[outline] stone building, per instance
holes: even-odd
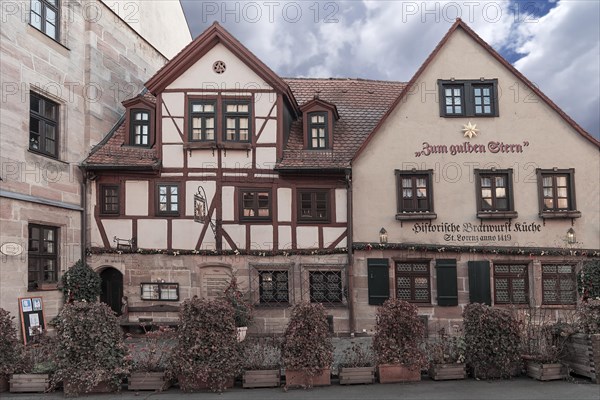
[[[0,156],[1,160],[0,203],[1,256],[0,273],[0,306],[17,315],[17,297],[35,296],[43,298],[46,321],[57,314],[62,297],[56,286],[62,272],[82,257],[85,238],[86,183],[79,168],[80,162],[120,118],[124,111],[121,102],[142,90],[144,82],[166,63],[167,59],[161,51],[176,52],[189,42],[190,35],[181,11],[179,20],[173,20],[172,41],[145,39],[102,1],[35,0],[14,2],[2,2],[2,21],[0,32],[2,101],[0,105]],[[152,6],[155,13],[167,15],[177,16],[170,8],[180,8],[179,3],[158,2]],[[132,20],[143,14],[144,4],[140,2],[129,16]]]
[[[472,300],[502,306],[536,304],[556,310],[572,309],[576,301],[575,273],[583,261],[600,256],[598,194],[599,169],[598,143],[459,19],[409,83],[348,79],[281,79],[216,22],[146,83],[147,92],[124,102],[126,118],[110,132],[82,164],[93,183],[90,209],[91,243],[89,263],[98,271],[111,271],[106,285],[115,291],[114,309],[121,294],[128,295],[132,319],[174,320],[178,303],[194,295],[210,298],[218,296],[232,275],[236,275],[257,307],[255,333],[280,332],[286,324],[290,305],[305,300],[326,304],[334,332],[340,333],[371,331],[377,305],[392,296],[415,302],[432,330],[459,324],[463,306]]]

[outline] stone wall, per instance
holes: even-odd
[[[43,201],[49,200],[62,203],[68,208],[51,207],[26,200],[15,200],[3,195],[0,200],[1,243],[18,243],[23,249],[23,253],[16,256],[3,255],[0,267],[0,306],[17,315],[17,297],[35,294],[44,297],[46,320],[50,320],[59,311],[61,295],[57,292],[27,293],[27,252],[28,224],[32,222],[59,227],[59,268],[63,272],[81,256],[81,212],[76,210],[82,205],[82,177],[78,165],[89,152],[110,130],[124,112],[121,102],[142,90],[144,82],[156,72],[167,61],[160,53],[110,10],[104,3],[97,1],[71,1],[60,2],[60,37],[55,41],[29,24],[29,1],[3,3],[0,35],[2,82],[2,99],[0,103],[0,145],[2,149],[0,156],[0,190],[27,196]],[[29,120],[31,91],[58,103],[58,158],[45,157],[29,150]]]

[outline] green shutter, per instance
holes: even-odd
[[[490,266],[489,261],[468,261],[469,281],[469,295],[471,303],[483,303],[491,306],[490,270]]]
[[[368,287],[369,305],[381,305],[390,297],[389,288],[389,266],[388,259],[378,259],[371,258],[367,259],[368,269]]]
[[[457,278],[456,259],[439,259],[436,261],[437,291],[437,302],[439,306],[458,306]]]

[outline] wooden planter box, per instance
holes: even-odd
[[[410,369],[406,366],[401,364],[382,364],[378,366],[379,383],[386,383],[412,382],[421,380],[421,375],[420,368]]]
[[[168,389],[171,383],[165,380],[164,372],[132,372],[128,380],[128,390],[142,391],[146,390],[157,391],[162,391]]]
[[[286,387],[308,387],[323,386],[327,386],[331,384],[330,368],[321,369],[321,373],[314,376],[307,375],[304,371],[294,370],[286,370],[285,373],[286,383]]]
[[[186,377],[182,375],[178,375],[178,381],[180,389],[185,392],[204,391],[211,390],[206,380]],[[232,388],[234,385],[234,377],[231,377],[225,384],[224,389]]]
[[[565,345],[564,355],[561,359],[561,363],[565,364],[573,373],[588,377],[595,383],[600,383],[600,334],[591,335],[581,334],[574,334],[569,339]]]
[[[431,379],[436,380],[458,380],[466,378],[466,369],[465,364],[457,363],[451,364],[432,364],[430,367],[428,372]]]
[[[17,393],[43,393],[49,388],[50,384],[50,379],[49,374],[12,374],[10,381],[10,392]]]
[[[5,376],[0,375],[0,393],[2,392],[6,392],[8,389],[9,388],[8,381],[7,377]]]
[[[339,369],[339,378],[340,384],[344,385],[353,384],[373,384],[375,381],[375,367],[344,367]]]
[[[280,372],[279,368],[274,370],[255,370],[245,371],[243,375],[243,388],[255,388],[276,387],[280,387]]]
[[[526,370],[528,376],[541,381],[558,380],[564,379],[567,375],[567,369],[564,365],[559,363],[545,364],[533,361],[528,361]]]

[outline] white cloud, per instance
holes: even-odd
[[[600,129],[600,34],[599,22],[600,3],[593,1],[560,1],[557,6],[535,24],[524,24],[519,27],[520,43],[519,51],[527,55],[516,62],[515,66],[566,112],[594,136],[598,137]]]

